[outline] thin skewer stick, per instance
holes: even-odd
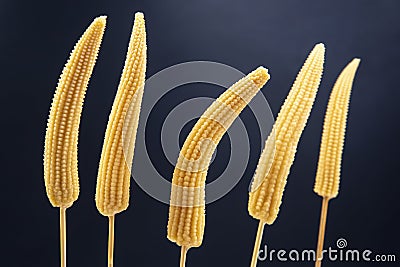
[[[330,199],[327,197],[323,197],[321,210],[321,214],[319,232],[318,242],[317,251],[316,255],[317,255],[316,261],[315,263],[315,267],[320,267],[322,263],[322,254],[324,243],[324,241],[326,226],[327,217],[329,202]]]
[[[260,221],[258,227],[257,235],[256,238],[253,253],[251,264],[251,267],[256,267],[258,259],[260,247],[264,230],[265,224],[264,222]]]
[[[61,263],[61,267],[65,267],[67,266],[66,259],[67,261],[66,252],[66,208],[61,207],[60,210],[60,253]]]
[[[115,220],[115,216],[113,215],[114,216],[109,216],[109,232],[108,251],[108,265],[109,267],[113,267],[114,249],[114,238]]]
[[[185,246],[182,246],[181,249],[180,267],[185,267],[186,262],[186,258],[187,252],[189,248]]]

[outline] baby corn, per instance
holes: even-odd
[[[186,254],[187,250],[192,247],[197,247],[201,245],[203,239],[205,224],[205,183],[210,160],[215,148],[225,132],[248,103],[264,85],[269,79],[269,74],[265,68],[260,67],[240,80],[227,90],[208,108],[195,125],[185,141],[181,151],[173,174],[168,225],[168,238],[182,247],[181,256],[181,266],[184,266]]]
[[[57,87],[51,107],[46,131],[44,155],[44,177],[47,195],[52,205],[60,208],[61,244],[61,266],[66,266],[65,227],[65,210],[69,207],[77,200],[79,193],[79,184],[77,154],[78,136],[80,120],[86,89],[96,61],[105,28],[106,24],[106,17],[102,16],[95,19],[82,36],[74,48],[67,63],[64,68]]]
[[[114,215],[127,209],[129,204],[129,196],[131,173],[131,167],[133,159],[135,142],[140,110],[144,88],[146,67],[146,36],[144,15],[141,13],[136,13],[127,55],[121,79],[108,121],[98,173],[96,195],[95,199],[98,211],[103,215],[109,217],[109,266],[113,266],[114,226]]]
[[[291,166],[293,163],[298,143],[309,116],[315,99],[322,75],[323,71],[325,48],[323,44],[318,44],[312,51],[300,71],[280,111],[271,133],[267,140],[256,170],[249,196],[248,208],[250,215],[260,221],[251,266],[256,266],[257,258],[263,230],[265,224],[272,224],[277,217],[282,200],[284,190]]]
[[[341,163],[346,127],[346,123],[352,86],[353,82],[360,60],[355,58],[342,72],[338,78],[332,90],[326,113],[320,151],[320,153],[314,191],[322,197],[330,198],[334,198],[338,195],[339,189]]]
[[[360,62],[360,59],[355,59],[347,65],[338,78],[332,90],[326,112],[321,143],[319,159],[314,191],[323,198],[322,204],[319,236],[318,241],[316,267],[321,266],[321,260],[323,246],[328,208],[328,203],[331,198],[335,198],[338,194],[339,190],[340,175],[342,155],[344,143],[347,117],[352,86],[355,75]]]

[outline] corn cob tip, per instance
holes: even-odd
[[[105,27],[107,19],[107,16],[105,15],[101,15],[103,16],[96,17],[93,22],[92,24],[93,24],[99,27]]]
[[[261,66],[257,68],[257,69],[250,73],[248,77],[255,83],[256,87],[260,88],[260,87],[264,86],[267,81],[269,80],[270,76],[267,69],[262,66]]]
[[[321,49],[321,50],[325,50],[325,44],[321,42],[321,43],[316,44],[314,48]]]
[[[361,61],[361,59],[359,58],[353,58],[342,71],[341,75],[339,76],[344,76],[348,75],[353,77],[353,79]],[[351,85],[349,89],[351,92]]]
[[[354,58],[350,63],[349,65],[351,65],[355,67],[356,69],[358,67],[361,61],[361,59],[359,58]]]
[[[325,53],[326,49],[324,44],[323,43],[319,43],[317,44],[316,44],[310,53],[309,58],[313,58],[313,56],[316,57],[314,56],[320,57],[324,57],[325,55]]]
[[[135,19],[144,19],[144,13],[142,12],[136,12],[135,15]]]

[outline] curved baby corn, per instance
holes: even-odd
[[[342,155],[346,128],[346,124],[352,86],[355,75],[361,59],[355,59],[347,65],[338,78],[332,90],[326,113],[320,150],[319,160],[314,189],[315,192],[322,197],[333,198],[337,196],[339,191],[340,174]]]
[[[66,209],[71,206],[78,197],[79,193],[78,162],[77,160],[78,138],[80,119],[87,86],[95,64],[106,25],[106,17],[102,16],[95,19],[82,36],[75,46],[67,63],[64,68],[57,87],[53,100],[47,125],[44,154],[44,176],[47,195],[52,205],[60,208],[60,243],[61,267],[66,267]]]
[[[200,118],[188,136],[181,150],[175,170],[173,174],[168,226],[168,239],[186,248],[197,247],[201,245],[203,239],[205,218],[205,182],[208,168],[211,157],[218,143],[223,135],[247,104],[264,85],[268,81],[269,77],[267,69],[260,67],[247,76],[240,80],[222,94],[205,112]]]
[[[51,203],[55,207],[69,208],[78,197],[79,193],[79,186],[77,153],[78,137],[80,120],[86,89],[96,61],[105,28],[106,24],[106,17],[102,16],[95,19],[82,36],[75,46],[67,63],[64,68],[57,87],[53,100],[48,121],[45,140],[44,161],[44,176],[47,195]]]

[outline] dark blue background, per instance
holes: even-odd
[[[399,224],[399,120],[400,2],[395,0],[279,1],[148,1],[141,0],[131,1],[23,1],[1,0],[0,5],[0,28],[1,146],[1,240],[2,266],[57,266],[59,262],[58,231],[58,211],[50,206],[44,190],[42,163],[43,146],[47,115],[58,77],[74,43],[94,17],[103,14],[108,15],[108,25],[98,62],[88,91],[80,129],[79,152],[81,191],[80,198],[68,212],[68,266],[106,266],[107,219],[98,214],[94,202],[96,175],[104,132],[126,53],[134,12],[143,10],[147,21],[148,43],[148,77],[168,66],[191,60],[209,60],[228,64],[246,73],[260,65],[268,67],[273,78],[263,90],[276,116],[305,57],[316,42],[324,42],[327,48],[325,73],[313,111],[300,143],[295,163],[292,169],[279,218],[273,226],[266,228],[264,241],[273,249],[315,248],[319,218],[320,198],[312,192],[323,119],[330,89],[341,69],[354,57],[362,57],[362,62],[355,82],[349,116],[340,194],[330,205],[326,244],[334,247],[337,238],[346,237],[351,248],[370,249],[377,253],[398,254]],[[247,188],[258,159],[261,145],[254,142],[248,170],[239,185],[223,199],[207,207],[207,224],[203,247],[189,251],[187,266],[248,266],[257,224],[247,213]],[[131,207],[117,218],[115,266],[178,266],[179,248],[165,238],[168,207],[147,196],[136,184],[132,184]],[[198,85],[193,96],[217,96],[223,89]],[[274,266],[309,266],[313,263],[281,263],[274,261]],[[397,266],[398,264],[359,263],[359,266]],[[249,117],[247,128],[255,126],[247,109],[242,118]],[[165,162],[159,161],[165,172],[172,172],[172,168]],[[347,263],[325,263],[324,266],[335,266]],[[266,261],[258,266],[271,266]],[[165,113],[173,107],[165,105]],[[213,165],[210,172],[219,168]]]

